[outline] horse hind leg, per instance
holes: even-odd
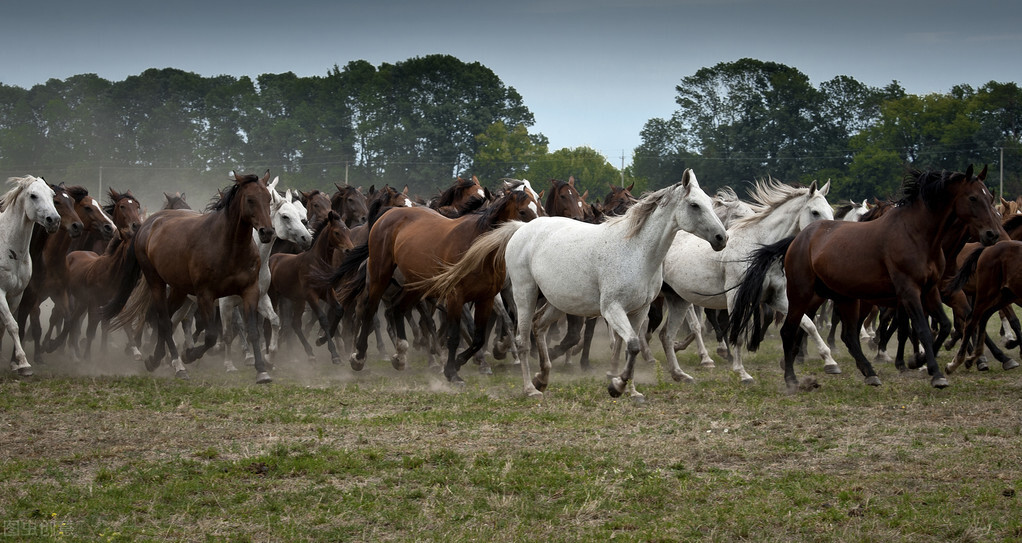
[[[0,318],[8,334],[10,334],[14,345],[14,349],[11,362],[11,369],[20,376],[25,377],[35,374],[29,363],[21,342],[17,322],[9,306],[6,296],[0,294]]]
[[[622,339],[626,352],[626,361],[624,371],[619,375],[611,379],[607,389],[610,396],[616,398],[621,396],[627,390],[633,401],[640,403],[645,401],[645,397],[635,389],[634,384],[628,385],[633,380],[635,363],[636,359],[641,351],[641,343],[639,337],[642,323],[647,316],[648,308],[643,308],[643,310],[629,315],[619,306],[610,306],[603,313],[609,325]]]

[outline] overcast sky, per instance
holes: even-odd
[[[115,82],[150,68],[172,67],[208,76],[223,74],[254,76],[291,71],[301,76],[324,75],[334,66],[362,58],[377,66],[432,54],[450,54],[466,62],[478,61],[519,92],[537,120],[531,131],[547,135],[551,150],[584,146],[595,148],[617,166],[640,142],[639,132],[648,119],[669,117],[675,109],[676,84],[701,68],[746,57],[778,62],[802,70],[815,86],[840,74],[881,87],[896,79],[911,93],[945,92],[955,84],[1022,81],[1022,3],[1017,0],[842,0],[513,0],[494,4],[484,1],[374,0],[359,2],[253,0],[237,2],[181,0],[154,2],[144,0],[60,1],[38,0],[0,9],[0,83],[28,88],[51,79],[92,72]]]

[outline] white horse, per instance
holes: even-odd
[[[737,220],[728,230],[729,242],[725,250],[713,253],[698,239],[690,235],[679,233],[669,251],[664,263],[664,280],[674,293],[665,292],[665,304],[669,309],[666,322],[659,335],[675,380],[694,380],[680,368],[673,347],[680,323],[693,304],[712,309],[730,309],[733,304],[734,291],[744,274],[748,258],[755,249],[795,234],[815,220],[833,219],[833,211],[826,199],[830,183],[818,189],[815,181],[808,187],[795,188],[772,179],[756,183],[752,193],[754,214]],[[802,326],[817,344],[827,373],[840,373],[840,369],[810,318],[802,319]],[[732,368],[746,384],[754,379],[746,372],[738,348],[728,345]],[[779,311],[784,312],[787,308],[775,307]]]
[[[54,192],[44,179],[29,175],[24,177],[13,177],[8,179],[8,183],[13,186],[0,200],[0,292],[0,317],[7,332],[11,335],[14,345],[14,355],[11,361],[11,369],[24,377],[33,374],[19,337],[19,328],[14,317],[32,273],[32,264],[29,248],[34,224],[40,224],[50,235],[59,228],[60,218],[53,204]]]
[[[280,327],[280,319],[273,307],[268,294],[271,278],[268,263],[273,244],[277,237],[297,244],[300,248],[305,249],[311,245],[312,235],[306,225],[306,216],[294,204],[297,200],[293,199],[290,189],[282,197],[275,189],[280,177],[276,177],[267,187],[271,197],[270,211],[274,236],[268,243],[263,243],[259,240],[258,233],[253,230],[253,241],[259,250],[260,260],[260,270],[258,284],[260,296],[257,311],[269,321],[271,326],[269,349],[270,354],[277,352]],[[223,320],[225,345],[229,345],[234,321],[233,314],[241,304],[241,298],[237,296],[219,298],[220,311]],[[225,367],[227,371],[237,371],[229,357],[229,351],[225,349]],[[249,344],[244,333],[244,327],[240,327],[243,339],[242,344],[245,349]],[[250,352],[248,356],[255,356]]]
[[[867,200],[865,199],[860,203],[850,200],[846,203],[838,207],[835,213],[835,220],[840,220],[854,222],[859,221],[870,209]]]
[[[516,343],[522,359],[522,372],[525,394],[539,396],[548,384],[551,365],[545,341],[546,329],[565,313],[582,316],[603,316],[612,330],[626,340],[627,362],[624,372],[611,380],[608,391],[614,398],[620,396],[632,378],[635,360],[640,348],[638,328],[662,285],[663,260],[676,233],[682,230],[688,231],[710,242],[715,250],[722,250],[727,242],[727,232],[713,212],[710,198],[703,192],[691,170],[686,170],[681,182],[645,196],[623,215],[599,224],[590,224],[560,217],[541,217],[526,223],[510,222],[479,238],[461,260],[471,263],[471,255],[490,255],[494,262],[504,261],[518,313]],[[534,327],[538,344],[540,371],[530,378],[528,358],[530,334]],[[533,323],[540,291],[550,307]]]

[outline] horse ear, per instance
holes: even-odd
[[[988,169],[988,165],[986,164],[985,163],[983,168],[977,176],[977,178],[980,182],[985,181]]]
[[[822,196],[826,196],[828,194],[830,186],[830,180],[829,178],[822,188],[820,188],[820,192]]]
[[[368,194],[371,195],[372,195],[376,192],[375,185],[371,185],[368,190]]]
[[[584,201],[586,200],[589,194],[588,188],[581,196],[580,198]]]
[[[272,182],[267,185],[269,189],[274,190],[276,186],[279,181],[279,176],[275,176]]]
[[[236,181],[238,178],[238,176],[235,170],[231,170],[229,173],[229,178]]]
[[[268,169],[267,169],[264,174],[264,175],[260,180],[264,185],[268,183],[270,174],[270,170]]]
[[[473,183],[477,184],[481,184],[480,183],[476,175],[472,175],[472,179]]]
[[[810,196],[814,195],[817,189],[818,189],[816,180],[813,180],[809,187],[809,194]]]
[[[538,195],[538,200],[542,200],[544,196],[545,192],[545,188],[544,190],[541,190]]]
[[[574,187],[575,185],[575,180],[573,176],[569,176],[568,185]]]
[[[631,193],[632,189],[633,191],[634,186],[634,182],[628,186],[626,190],[630,193]]]
[[[965,176],[967,180],[971,180],[973,176],[974,168],[973,164],[970,164],[967,169],[965,173]]]
[[[409,192],[409,188],[408,185],[405,185],[403,190],[402,191],[403,194],[407,196]]]

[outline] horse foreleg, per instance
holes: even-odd
[[[596,325],[598,321],[598,317],[591,317],[586,319],[585,324],[582,347],[579,364],[582,370],[587,371],[591,369],[590,356],[591,347],[595,332]]]
[[[560,320],[565,314],[555,308],[551,305],[547,304],[546,308],[534,318],[533,328],[535,332],[539,362],[539,371],[532,378],[532,383],[538,391],[545,391],[549,383],[550,373],[552,367],[547,342],[547,336],[552,325]]]
[[[319,297],[312,296],[307,299],[307,303],[312,310],[315,316],[318,321],[323,332],[327,337],[326,344],[331,357],[332,364],[340,364],[342,361],[336,347],[334,340],[329,337],[330,319],[323,307],[319,302]]]
[[[533,321],[539,292],[535,284],[516,285],[513,293],[518,316],[517,330],[515,334],[515,340],[521,359],[521,365],[524,393],[530,397],[542,397],[542,392],[533,384],[529,361],[529,355],[531,348]]]
[[[21,298],[20,294],[12,297],[12,302],[9,304],[7,296],[0,294],[0,318],[7,332],[12,338],[14,350],[11,362],[11,369],[22,376],[30,376],[34,373],[28,361],[20,339],[19,329],[15,318],[11,310],[11,305],[17,308]]]
[[[807,315],[803,315],[800,324],[801,328],[808,334],[810,339],[817,345],[819,354],[824,362],[824,372],[828,374],[840,374],[841,370],[837,362],[833,359],[831,350],[824,339],[821,337],[815,324]]]
[[[254,365],[257,373],[256,384],[267,384],[273,381],[268,372],[268,365],[264,357],[259,344],[260,343],[259,322],[257,309],[259,294],[258,289],[258,285],[256,284],[243,294],[243,315],[247,330],[249,344],[254,356]]]
[[[610,304],[601,308],[601,312],[611,328],[620,336],[626,347],[626,361],[624,370],[619,376],[613,377],[608,385],[608,392],[611,397],[620,397],[626,389],[630,392],[632,399],[636,401],[644,401],[644,396],[635,389],[634,385],[628,386],[633,377],[636,359],[641,349],[639,334],[642,323],[648,314],[648,305],[631,314],[626,313],[619,304]]]

